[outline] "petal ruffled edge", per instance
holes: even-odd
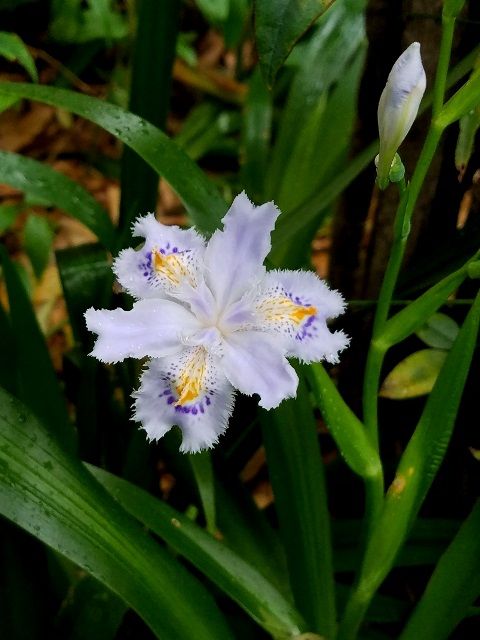
[[[141,422],[149,440],[158,440],[174,425],[179,427],[183,435],[180,451],[194,453],[213,447],[227,428],[234,404],[234,390],[223,374],[214,358],[201,347],[186,348],[177,357],[156,359],[150,362],[142,375],[140,388],[133,394],[135,401],[134,421]]]
[[[145,238],[145,244],[139,249],[128,248],[121,251],[113,263],[112,267],[119,283],[128,293],[137,298],[156,297],[164,292],[169,293],[186,283],[191,285],[196,283],[200,272],[201,261],[205,247],[205,239],[193,229],[183,229],[174,225],[165,225],[157,221],[154,214],[150,214],[137,218],[132,227],[133,236]]]
[[[129,312],[120,308],[110,310],[89,308],[84,314],[88,330],[99,335],[90,355],[105,363],[116,363],[127,358],[162,357],[176,352],[182,349],[184,340],[197,331],[201,326],[193,314],[178,303],[169,300],[150,299],[137,301]]]
[[[332,289],[313,272],[300,271],[276,270],[268,273],[259,288],[259,292],[253,305],[257,320],[257,328],[266,331],[283,342],[288,356],[294,356],[307,363],[324,360],[333,363],[338,362],[338,354],[349,345],[349,338],[341,331],[330,332],[326,320],[335,318],[345,311],[345,301],[339,292]]]
[[[265,274],[263,263],[271,248],[271,234],[280,211],[272,201],[258,206],[252,204],[245,192],[241,192],[234,200],[230,208],[222,220],[225,229],[215,231],[208,244],[205,253],[205,274],[206,280],[218,303],[220,308],[224,308],[229,304],[239,299],[243,294],[255,281],[259,281]]]

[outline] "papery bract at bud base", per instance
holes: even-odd
[[[420,46],[419,42],[414,42],[402,53],[393,66],[384,89],[380,98],[378,109],[378,122],[380,141],[377,170],[377,178],[380,188],[384,189],[388,184],[391,165],[397,151],[411,127],[417,115],[420,103],[426,87],[426,78],[420,54]]]

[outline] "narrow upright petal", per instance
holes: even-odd
[[[150,440],[158,440],[174,425],[180,427],[183,436],[181,452],[196,452],[214,445],[226,428],[233,409],[233,389],[218,366],[217,361],[202,347],[185,348],[178,356],[152,360],[143,374],[139,390],[134,393],[135,401],[135,410],[134,419],[141,422]]]
[[[104,362],[113,363],[118,362],[128,357],[140,358],[165,356],[181,350],[185,339],[196,332],[200,327],[198,320],[191,312],[176,302],[165,300],[150,299],[139,301],[133,305],[132,310],[128,311],[118,308],[114,310],[96,310],[92,308],[88,309],[85,314],[87,329],[99,335],[91,355]]]
[[[426,87],[426,78],[420,54],[420,46],[419,42],[414,42],[402,53],[393,66],[380,99],[378,109],[378,122],[380,141],[380,145],[377,168],[379,186],[384,189],[387,185],[390,168],[398,148],[405,138],[417,115],[420,103]]]
[[[237,331],[226,338],[222,360],[222,367],[228,379],[238,390],[247,395],[259,394],[260,398],[259,405],[267,410],[277,406],[285,399],[295,396],[298,384],[298,377],[294,370],[285,357],[285,351],[280,341],[273,336],[261,331]]]
[[[136,250],[130,248],[122,250],[112,265],[119,282],[129,293],[137,298],[156,297],[177,292],[184,285],[193,286],[197,284],[204,251],[205,242],[203,238],[192,229],[183,230],[176,226],[166,226],[156,220],[152,213],[146,216],[138,218],[133,227],[134,235],[145,239],[145,243],[140,249]]]
[[[210,239],[205,254],[205,268],[206,280],[217,302],[218,308],[224,308],[231,302],[236,300],[266,272],[263,263],[271,247],[270,235],[280,212],[272,202],[255,207],[244,192],[235,198],[231,207],[223,219],[224,227],[223,231],[217,230]]]
[[[348,345],[349,340],[342,331],[330,332],[326,324],[326,320],[334,318],[343,313],[345,306],[342,296],[336,291],[332,290],[312,272],[300,271],[271,271],[265,276],[253,305],[257,318],[257,325],[275,336],[284,344],[288,356],[294,356],[306,362],[326,360],[332,363],[338,362],[338,353]]]

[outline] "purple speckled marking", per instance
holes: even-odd
[[[210,396],[215,396],[215,390],[209,390],[207,395],[206,395],[200,400],[190,405],[177,405],[173,407],[175,412],[178,414],[190,414],[195,416],[206,413],[206,407],[211,405],[212,401]],[[178,394],[176,394],[172,388],[172,378],[168,375],[162,375],[161,379],[168,387],[163,389],[158,395],[159,398],[165,398],[167,404],[172,405],[178,400]]]

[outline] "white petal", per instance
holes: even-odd
[[[200,328],[198,321],[191,312],[175,302],[166,300],[149,299],[139,301],[133,305],[132,310],[126,311],[122,309],[108,310],[96,310],[91,308],[86,311],[85,316],[87,328],[91,331],[99,335],[91,355],[104,362],[114,363],[129,357],[137,358],[166,356],[182,349],[182,341]]]
[[[332,362],[338,362],[338,353],[348,345],[349,340],[342,331],[330,333],[325,320],[334,318],[343,313],[345,306],[342,296],[336,291],[332,290],[312,272],[302,271],[272,271],[267,274],[260,287],[260,292],[253,306],[257,316],[257,327],[277,336],[282,340],[289,356],[295,356],[306,362],[325,360]]]
[[[219,308],[224,308],[229,303],[238,299],[253,282],[263,276],[265,271],[263,263],[271,247],[270,235],[280,212],[272,201],[255,208],[244,192],[235,198],[231,207],[223,219],[224,231],[217,230],[210,239],[205,254],[205,271],[207,282],[217,301]]]
[[[275,337],[263,332],[255,331],[237,331],[229,336],[225,340],[222,364],[225,374],[234,387],[247,395],[259,394],[260,398],[259,405],[267,410],[279,405],[282,400],[295,396],[298,384],[298,377],[293,368],[284,356],[285,351],[279,341]]]
[[[426,87],[426,77],[420,54],[420,46],[419,42],[414,42],[402,53],[393,66],[380,99],[378,109],[378,123],[380,138],[380,145],[378,165],[379,184],[385,186],[392,161],[398,148],[403,141],[411,127],[417,115],[420,103]]]
[[[174,424],[181,429],[183,436],[180,450],[184,452],[196,452],[213,446],[227,427],[234,405],[233,389],[221,371],[216,361],[203,347],[185,348],[178,356],[152,360],[142,376],[140,389],[133,394],[135,398],[135,420],[141,422],[149,440],[156,440],[163,436]]]
[[[136,250],[129,248],[121,251],[113,264],[113,269],[120,284],[132,295],[138,298],[147,297],[155,297],[163,293],[171,293],[177,291],[183,284],[196,285],[199,276],[205,245],[204,239],[192,229],[183,230],[176,226],[166,226],[156,220],[152,213],[137,219],[133,226],[133,235],[145,238],[145,242],[142,248]]]

